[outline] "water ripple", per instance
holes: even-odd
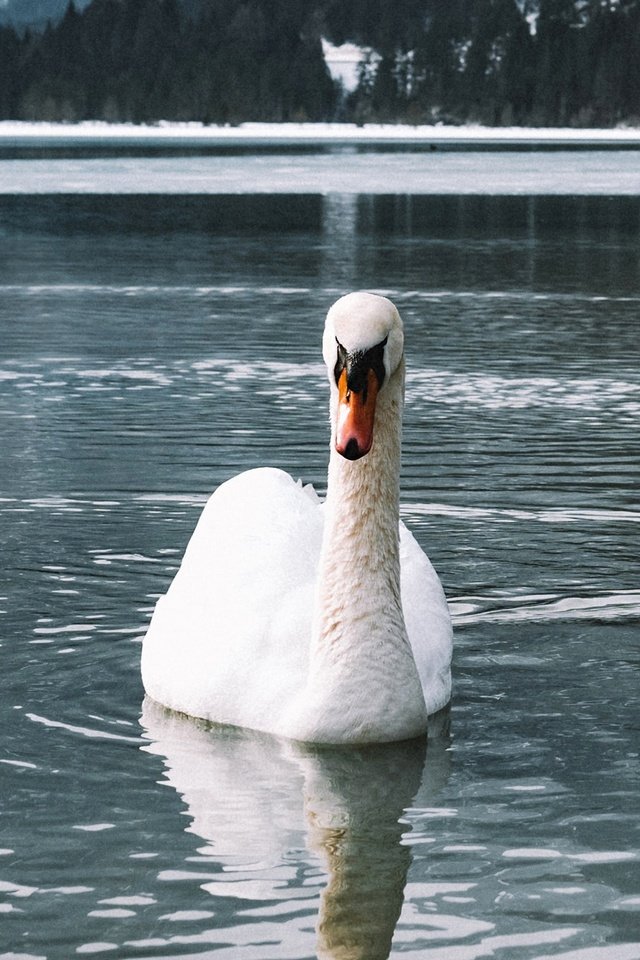
[[[476,507],[453,504],[433,503],[411,503],[401,507],[402,516],[408,518],[415,516],[440,516],[466,520],[489,520],[494,522],[529,521],[544,523],[567,523],[614,522],[635,523],[640,522],[640,511],[625,509],[592,509],[572,507],[544,508],[537,510],[525,509]]]
[[[627,590],[608,595],[593,597],[561,597],[545,595],[537,597],[504,597],[500,600],[492,599],[458,599],[450,604],[454,625],[463,626],[486,622],[540,622],[558,620],[583,620],[610,621],[640,616],[640,590]],[[501,602],[509,605],[500,606]]]
[[[451,405],[466,404],[493,410],[508,409],[526,409],[538,407],[555,407],[574,408],[585,412],[606,411],[609,416],[634,417],[640,412],[640,383],[611,378],[568,378],[540,377],[528,378],[478,374],[460,374],[450,371],[432,370],[414,371],[407,376],[407,395],[409,404],[442,403]]]
[[[131,744],[144,744],[144,739],[137,737],[132,737],[107,731],[70,724],[60,721],[46,718],[33,713],[25,713],[26,717],[33,722],[41,724],[47,727],[61,729],[74,734],[78,734],[86,738],[92,739],[116,741]]]

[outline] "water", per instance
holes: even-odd
[[[0,502],[2,543],[0,757],[0,958],[215,957],[224,960],[363,958],[637,960],[640,956],[638,465],[638,348],[640,199],[633,197],[278,195],[246,196],[5,196],[0,199]],[[326,387],[318,344],[325,310],[340,293],[365,286],[394,297],[406,321],[409,371],[404,450],[403,515],[441,572],[455,619],[454,699],[428,741],[366,750],[313,750],[242,731],[213,730],[144,705],[139,673],[140,640],[157,596],[166,589],[208,493],[227,476],[260,463],[278,465],[324,489],[327,454]]]

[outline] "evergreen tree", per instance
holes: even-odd
[[[0,117],[9,117],[17,115],[20,92],[20,68],[22,60],[22,52],[23,44],[13,29],[0,27]]]
[[[11,28],[0,29],[0,116],[7,118],[63,120],[95,119],[142,121],[167,119],[238,123],[247,120],[330,120],[335,116],[340,96],[328,73],[321,51],[321,35],[336,43],[352,41],[372,50],[361,66],[359,87],[342,106],[344,119],[425,122],[437,121],[534,124],[611,124],[640,121],[640,0],[541,0],[534,32],[526,19],[532,4],[514,0],[94,0],[80,12],[70,1],[61,20],[39,32],[17,35]]]

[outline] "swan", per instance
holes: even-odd
[[[450,698],[452,630],[446,598],[437,574],[415,539],[399,520],[399,482],[404,381],[404,334],[399,312],[388,298],[358,291],[340,298],[327,312],[322,348],[330,386],[331,443],[326,501],[322,504],[314,490],[273,467],[248,470],[223,483],[208,500],[168,593],[158,600],[143,643],[141,665],[143,684],[148,697],[170,709],[216,723],[250,728],[298,741],[335,744],[397,741],[421,735],[427,730],[427,717],[445,707]]]

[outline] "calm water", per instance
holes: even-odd
[[[247,960],[354,958],[633,960],[640,958],[640,758],[639,416],[640,200],[635,197],[339,196],[2,196],[0,202],[0,531],[2,543],[0,753],[0,958],[189,957]],[[441,573],[456,621],[455,684],[451,711],[427,742],[364,750],[313,750],[245,732],[209,729],[142,704],[140,640],[157,596],[166,589],[208,492],[236,471],[267,462],[324,488],[328,433],[320,338],[324,312],[338,294],[363,286],[392,296],[406,319],[409,370],[404,453],[403,514]]]

